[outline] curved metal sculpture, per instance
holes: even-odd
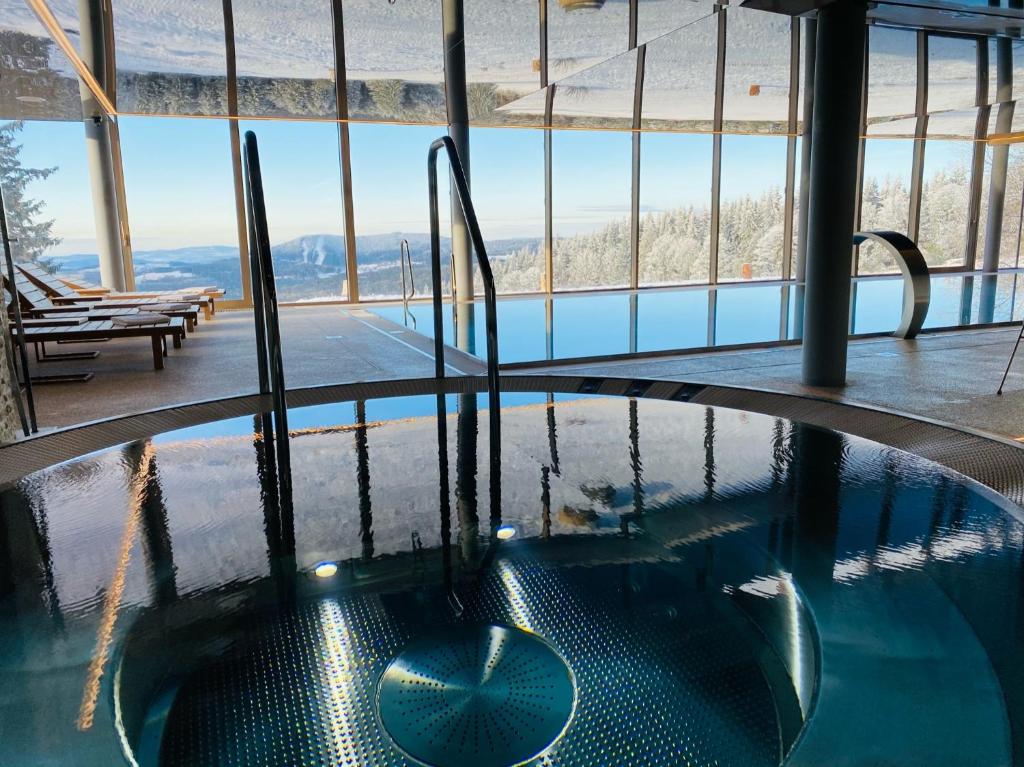
[[[897,232],[885,230],[873,230],[861,232],[856,232],[853,237],[854,246],[869,241],[879,243],[895,256],[904,279],[903,306],[901,321],[897,329],[891,334],[895,337],[909,339],[915,338],[922,328],[928,312],[930,301],[930,273],[923,255],[915,243],[905,235]]]

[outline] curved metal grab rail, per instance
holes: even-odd
[[[496,304],[496,293],[493,275],[470,194],[468,182],[456,146],[450,137],[442,136],[430,144],[427,163],[429,196],[431,260],[434,324],[435,377],[441,379],[445,377],[440,241],[438,203],[437,156],[442,147],[447,152],[453,181],[465,218],[478,263],[484,288],[490,449],[491,457],[491,522],[500,517],[500,406]],[[456,308],[453,304],[453,317]],[[454,283],[454,267],[452,277]]]
[[[400,242],[400,264],[402,289],[403,317],[406,327],[410,318],[412,319],[414,330],[417,325],[415,316],[410,314],[408,305],[410,299],[414,298],[416,293],[410,246],[408,240],[403,238]],[[406,269],[408,265],[408,286],[407,288]]]
[[[273,405],[273,431],[276,441],[277,473],[281,498],[281,537],[288,551],[294,551],[294,528],[291,518],[291,483],[290,456],[283,362],[280,339],[278,305],[257,140],[253,131],[247,131],[244,136],[243,169],[245,184],[245,203],[248,231],[252,294],[254,310],[260,394],[271,394]]]
[[[867,241],[877,242],[883,246],[895,257],[904,279],[903,306],[900,324],[892,334],[896,338],[911,339],[916,337],[922,328],[928,312],[930,303],[930,274],[925,258],[915,243],[905,235],[894,231],[882,230],[855,232],[853,239],[854,246],[858,246]]]

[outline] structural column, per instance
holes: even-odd
[[[442,0],[445,60],[445,87],[449,134],[458,151],[467,179],[470,180],[470,167],[469,122],[466,77],[463,0]],[[451,186],[451,202],[452,250],[454,257],[454,275],[457,301],[473,301],[471,246],[465,219],[452,181]]]
[[[852,245],[857,185],[857,164],[866,27],[866,4],[861,0],[839,0],[818,10],[811,154],[809,214],[807,227],[806,286],[803,338],[803,383],[818,386],[841,386],[845,384],[853,249]]]
[[[91,185],[101,280],[102,285],[113,290],[126,290],[124,261],[122,253],[120,217],[116,189],[110,126],[111,117],[104,113],[87,87],[80,83],[85,131],[86,154]],[[109,93],[113,66],[108,66],[112,52],[106,50],[105,23],[101,0],[79,0],[82,57],[103,89]]]

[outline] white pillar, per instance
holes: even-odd
[[[85,132],[85,146],[91,186],[101,280],[102,285],[113,290],[125,290],[126,284],[121,243],[121,230],[117,200],[110,130],[110,117],[104,114],[89,89],[80,82]],[[108,77],[102,5],[98,0],[79,0],[81,51],[83,59],[101,85],[106,89]]]

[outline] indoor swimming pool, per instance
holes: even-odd
[[[492,453],[487,398],[470,379],[448,379],[446,395],[431,382],[382,383],[371,398],[292,407],[286,449],[272,437],[268,416],[235,413],[62,460],[0,489],[0,764],[203,766],[394,765],[509,767],[513,765],[793,765],[1014,765],[1024,760],[1024,530],[1020,509],[974,482],[920,458],[861,439],[777,418],[700,404],[700,387],[677,387],[662,400],[638,381],[634,397],[584,393],[578,379],[520,379],[502,393],[500,458]]]
[[[792,284],[748,284],[736,283],[710,290],[705,286],[559,295],[552,298],[504,296],[497,303],[502,364],[774,342],[799,338],[802,315],[800,289]],[[1020,274],[1005,271],[997,276],[934,274],[931,279],[931,304],[924,328],[960,327],[997,322],[1020,321],[1024,316],[1024,283]],[[853,280],[851,333],[872,334],[891,332],[900,323],[903,285],[901,277],[867,277]],[[432,337],[432,309],[429,303],[410,303],[407,313],[401,305],[377,306],[372,311],[393,322]],[[483,304],[477,303],[472,341],[476,355],[484,357]],[[445,304],[445,342],[455,344],[451,304]]]

